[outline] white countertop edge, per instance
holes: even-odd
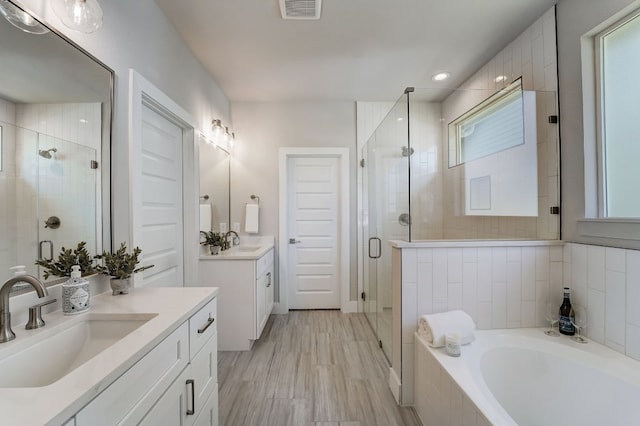
[[[133,288],[128,295],[113,296],[109,293],[100,294],[91,299],[91,308],[87,313],[157,313],[155,317],[116,343],[51,385],[35,388],[22,388],[0,389],[0,409],[3,425],[47,424],[54,425],[61,425],[80,410],[196,312],[217,295],[219,291],[217,287],[207,287],[189,288],[178,287],[174,288]],[[65,319],[80,317],[85,314],[66,317],[59,310],[45,315],[46,327],[63,323]],[[17,336],[16,340],[2,345],[19,345],[21,334],[28,335],[22,327],[14,327]]]
[[[217,261],[224,260],[255,260],[260,258],[275,246],[272,242],[271,244],[261,245],[259,249],[249,252],[239,251],[239,249],[242,245],[234,247],[230,249],[222,251],[217,255],[213,255],[201,254],[199,259],[208,261],[211,260]],[[251,243],[246,245],[252,245]]]
[[[540,246],[562,246],[566,243],[561,240],[434,240],[414,241],[410,242],[401,240],[389,240],[389,244],[393,247],[402,249],[425,248],[453,248],[476,247],[517,247]]]

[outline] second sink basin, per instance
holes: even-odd
[[[253,252],[258,250],[262,247],[258,246],[239,246],[235,249],[238,251],[243,252]]]
[[[47,333],[43,339],[4,359],[0,360],[0,388],[35,387],[40,387],[52,384],[112,345],[153,318],[157,314],[95,314],[90,313],[71,319],[65,326],[61,325],[56,328],[56,332]]]

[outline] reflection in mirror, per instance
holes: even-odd
[[[110,247],[110,217],[101,213],[110,211],[109,163],[112,85],[112,72],[87,54],[53,31],[37,34],[27,33],[0,17],[0,53],[2,60],[0,71],[0,125],[2,129],[0,187],[5,207],[0,213],[0,231],[3,236],[0,248],[0,280],[10,277],[9,267],[25,264],[27,272],[43,278],[42,271],[34,264],[36,260],[57,257],[62,247],[73,248],[84,240],[91,255]],[[54,217],[59,218],[59,226],[55,225]],[[3,7],[11,2],[2,1]]]
[[[230,157],[228,152],[208,141],[202,134],[199,140],[200,195],[200,231],[226,232],[229,228],[230,214]]]

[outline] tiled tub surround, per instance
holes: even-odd
[[[411,405],[413,401],[413,369],[414,337],[419,315],[461,309],[470,314],[479,329],[492,329],[545,326],[545,306],[550,294],[552,299],[560,301],[563,282],[563,241],[459,241],[409,242],[393,241],[393,284],[394,310],[393,329],[403,331],[394,335],[392,369],[390,377],[390,385],[397,399],[404,405]]]
[[[571,303],[586,306],[588,322],[586,333],[588,338],[605,345],[636,360],[640,360],[640,251],[634,250],[570,243],[564,246],[564,281],[571,289]]]
[[[403,330],[394,337],[394,353],[390,385],[403,404],[413,404],[413,365],[414,343],[413,337],[419,314],[440,312],[452,309],[463,309],[473,317],[479,329],[523,328],[547,326],[544,311],[547,299],[561,305],[563,286],[570,286],[572,303],[586,306],[588,319],[586,334],[588,338],[636,360],[640,360],[640,295],[640,251],[556,241],[441,241],[412,243],[394,242],[394,305],[399,313],[394,319],[394,330]]]

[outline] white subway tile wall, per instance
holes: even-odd
[[[0,99],[0,121],[7,123],[3,131],[3,170],[0,174],[0,192],[5,200],[16,200],[6,204],[6,208],[0,211],[0,225],[4,236],[0,251],[0,274],[8,275],[8,268],[25,259],[36,259],[38,251],[37,240],[54,240],[54,256],[62,246],[72,247],[90,234],[95,241],[87,241],[95,246],[96,233],[93,222],[83,220],[88,217],[98,220],[100,213],[96,208],[96,200],[89,197],[78,197],[73,194],[95,194],[97,184],[95,170],[90,170],[89,161],[99,156],[101,145],[101,103],[49,104],[24,104],[16,105]],[[45,229],[42,222],[52,215],[61,217],[63,224],[58,230]],[[58,150],[51,160],[38,161],[37,150],[54,148]],[[72,156],[80,161],[65,161]],[[33,267],[33,262],[25,266]]]
[[[443,247],[431,248],[402,248],[402,361],[403,403],[411,403],[413,399],[413,365],[414,335],[420,315],[461,309],[471,315],[479,329],[491,329],[546,326],[545,307],[550,296],[560,305],[562,283],[563,259],[562,242],[529,242],[525,244],[512,243],[508,246],[498,243],[486,242],[484,247],[476,247],[477,243],[470,242],[468,247],[444,247],[447,243],[442,241]],[[551,289],[552,281],[557,290]]]
[[[477,238],[482,239],[505,238],[540,239],[559,239],[559,216],[549,215],[549,207],[558,205],[559,170],[556,146],[558,127],[547,123],[546,116],[557,114],[557,81],[555,12],[552,8],[546,13],[464,83],[459,91],[448,97],[442,104],[443,122],[448,123],[487,97],[487,91],[494,92],[503,88],[517,78],[522,77],[523,89],[539,91],[537,98],[537,113],[540,118],[537,129],[538,145],[538,217],[478,217],[466,216],[460,212],[460,194],[445,189],[441,194],[439,215],[436,219],[436,224],[442,224],[443,239]],[[447,168],[447,155],[441,155],[442,170],[438,181],[442,181],[445,188],[455,188],[457,183],[464,179],[464,167]],[[426,236],[416,232],[415,239],[439,238],[436,236]],[[499,75],[507,76],[506,80],[496,82],[495,77]],[[443,133],[446,139],[447,132],[445,127]],[[442,229],[432,225],[430,229]],[[439,151],[446,154],[446,148]]]
[[[572,303],[587,306],[588,324],[586,330],[587,337],[640,361],[640,299],[640,251],[571,243],[567,243],[564,248],[564,283],[571,288]]]

